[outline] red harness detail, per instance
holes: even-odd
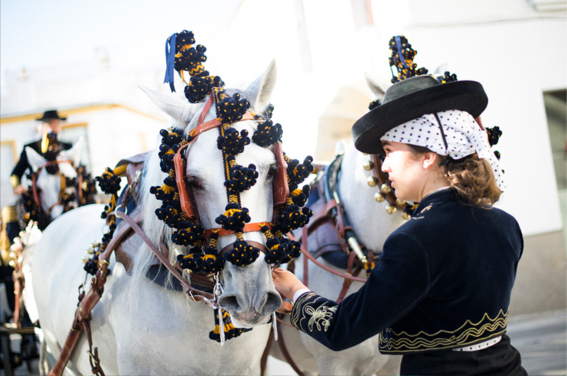
[[[185,171],[186,165],[183,159],[182,152],[197,139],[200,134],[222,125],[222,120],[218,118],[202,123],[212,104],[215,98],[211,95],[201,113],[198,126],[193,129],[189,134],[193,139],[178,150],[173,159],[176,178],[176,182],[180,198],[180,202],[182,210],[185,216],[193,222],[198,220],[198,215],[193,206],[193,201],[188,192],[185,181]],[[274,209],[286,202],[289,195],[289,188],[287,180],[287,172],[281,143],[277,141],[272,149],[276,158],[277,166],[277,170],[273,180],[273,197]],[[265,225],[271,229],[272,223],[265,221],[264,222],[248,223],[244,228],[244,233],[259,231]],[[220,236],[232,235],[236,232],[220,228],[205,230],[205,237],[208,238],[214,231]],[[249,120],[254,120],[254,114],[247,112],[238,122]],[[275,212],[273,217],[275,220]]]

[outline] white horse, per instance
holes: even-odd
[[[30,147],[25,148],[29,164],[34,172],[40,171],[36,179],[36,185],[40,192],[39,199],[42,209],[49,215],[51,220],[55,219],[63,213],[65,207],[60,202],[61,180],[62,175],[70,179],[75,179],[78,177],[76,169],[79,166],[83,144],[82,136],[73,146],[71,149],[62,151],[57,155],[56,161],[59,168],[58,172],[54,174],[49,174],[45,168],[48,163],[47,159]],[[75,190],[74,188],[64,188],[64,191],[71,192]]]
[[[63,213],[65,207],[60,203],[62,180],[62,175],[70,179],[76,179],[78,175],[75,167],[79,167],[83,141],[82,136],[74,145],[71,149],[60,152],[57,157],[56,162],[59,168],[57,174],[50,174],[44,168],[48,161],[33,149],[29,147],[25,148],[29,164],[33,172],[39,172],[36,179],[35,186],[39,204],[44,213],[49,215],[50,222]],[[24,276],[25,286],[22,291],[23,300],[32,324],[38,320],[37,306],[34,300],[31,270],[32,258],[35,246],[41,237],[42,233],[36,225],[30,222],[24,231],[20,233],[19,242],[15,244],[14,248],[22,248],[20,260],[18,263],[21,267]],[[71,193],[75,188],[64,188],[63,192]],[[75,200],[74,207],[78,206]]]
[[[378,189],[367,185],[367,179],[372,173],[363,167],[369,162],[369,156],[359,152],[351,141],[345,151],[338,178],[337,186],[348,222],[356,234],[358,241],[374,252],[382,251],[384,243],[389,235],[404,222],[399,212],[389,215],[386,210],[387,201],[379,203],[373,198]],[[374,336],[360,344],[340,352],[332,351],[305,334],[291,327],[283,326],[280,331],[287,350],[298,368],[306,375],[399,375],[400,357],[380,354],[378,348],[378,336]],[[344,279],[321,268],[309,260],[309,289],[329,299],[336,300],[343,285]],[[367,76],[367,83],[376,96],[382,100],[385,91],[385,85]],[[299,279],[303,279],[304,265],[302,257],[295,261],[295,273]],[[273,342],[271,353],[277,359],[286,360],[278,344]],[[354,280],[346,295],[359,291],[363,284]],[[337,268],[322,259],[317,260],[323,264],[343,273],[346,270]],[[365,278],[365,273],[363,269],[357,277]],[[310,237],[310,245],[313,246],[315,241]],[[289,325],[289,315],[284,319]]]
[[[131,275],[112,258],[110,264],[112,274],[108,276],[102,300],[93,309],[91,323],[93,343],[98,348],[102,369],[109,375],[259,375],[261,357],[267,342],[271,325],[265,324],[282,303],[272,281],[270,266],[265,262],[263,252],[251,266],[239,267],[227,262],[221,274],[223,293],[219,298],[220,305],[229,312],[235,327],[254,327],[252,331],[227,341],[223,346],[209,339],[209,332],[215,327],[212,308],[202,302],[193,302],[181,292],[167,289],[146,278],[146,273],[155,256],[144,244],[137,253]],[[86,280],[80,261],[91,242],[101,240],[105,221],[100,218],[103,205],[90,205],[72,211],[55,220],[45,231],[35,253],[33,269],[35,294],[45,340],[55,356],[59,355],[72,323],[77,304],[77,287]],[[186,175],[194,183],[200,183],[193,190],[201,223],[206,229],[216,227],[215,218],[224,211],[227,202],[221,153],[217,148],[217,129],[201,134],[187,151]],[[248,208],[253,222],[272,221],[273,206],[271,175],[277,162],[271,150],[251,144],[236,158],[239,165],[255,164],[259,173],[256,185],[241,194],[242,205]],[[175,247],[171,242],[171,230],[156,217],[155,210],[161,205],[149,192],[150,186],[160,186],[166,175],[160,171],[157,148],[145,162],[142,187],[143,229],[155,245],[163,244],[171,252]],[[188,132],[197,125],[204,104],[191,104],[176,97],[144,89],[157,105]],[[252,111],[260,112],[267,106],[275,81],[275,63],[241,94],[251,102]],[[82,335],[68,365],[68,374],[91,374],[86,337]],[[258,125],[253,120],[233,124],[238,131],[245,129],[252,135]],[[245,234],[246,239],[265,244],[264,236],[259,231]],[[233,236],[219,236],[218,245],[219,250],[236,240]],[[213,105],[204,120],[216,118]],[[230,95],[236,91],[226,90]],[[172,262],[175,254],[170,252]]]

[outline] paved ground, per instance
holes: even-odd
[[[523,365],[530,375],[543,376],[567,376],[567,314],[565,310],[509,318],[508,333],[511,339],[512,345],[518,349],[522,355]],[[287,376],[296,375],[288,364],[269,357],[269,373],[273,376]],[[24,364],[14,371],[17,376],[39,375],[37,360],[32,362],[32,372],[28,370]],[[14,345],[18,342],[14,340]]]
[[[551,376],[567,375],[567,314],[565,310],[519,317],[510,319],[508,326],[508,335],[510,336],[512,345],[520,351],[522,358],[522,364],[530,375],[546,376],[553,375]]]

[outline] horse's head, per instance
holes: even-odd
[[[51,221],[56,218],[65,210],[65,205],[62,200],[63,196],[73,189],[67,188],[66,183],[68,179],[72,180],[77,178],[77,172],[75,168],[79,166],[82,146],[82,137],[71,149],[59,152],[55,161],[49,161],[30,147],[26,147],[26,154],[32,170],[36,175],[32,183],[32,192],[34,201],[39,201],[39,204],[45,213],[49,215]],[[57,168],[53,167],[55,164]]]
[[[269,225],[273,220],[274,197],[273,180],[278,168],[274,152],[278,148],[262,147],[254,143],[249,143],[244,150],[235,156],[236,164],[245,167],[254,166],[257,173],[256,182],[248,189],[241,192],[239,196],[241,208],[246,208],[251,219],[248,223],[258,225],[250,231],[244,230],[243,239],[250,245],[260,249],[260,254],[253,263],[246,265],[235,264],[225,260],[219,279],[223,289],[218,299],[219,306],[228,311],[235,326],[248,328],[266,322],[271,314],[279,308],[282,301],[272,282],[270,265],[264,259],[267,249],[265,235],[259,230],[264,223]],[[222,151],[217,147],[221,128],[215,127],[199,134],[184,151],[186,162],[184,183],[185,181],[196,217],[205,230],[205,236],[209,244],[212,233],[218,233],[218,239],[213,243],[217,257],[233,249],[237,238],[234,232],[226,235],[217,221],[220,215],[227,213],[228,204],[226,171],[228,167]],[[184,128],[187,138],[197,126],[217,118],[214,104],[208,108],[203,103],[192,104],[169,95],[142,88],[160,108],[174,119],[179,127]],[[229,95],[239,93],[250,102],[250,112],[260,115],[265,110],[274,86],[276,73],[275,62],[264,73],[245,90],[224,90]],[[236,130],[241,136],[244,129],[251,138],[258,127],[259,120],[249,119],[233,123],[231,129]],[[184,256],[191,253],[189,247],[180,248],[171,242],[171,231],[166,228],[162,230],[171,250],[179,250]],[[149,205],[150,209],[145,209],[144,221],[146,226],[156,224],[155,205]],[[150,174],[149,170],[158,169],[156,159],[146,167],[146,174]],[[161,185],[157,181],[147,185]],[[156,233],[146,227],[147,231]]]

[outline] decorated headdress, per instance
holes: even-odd
[[[166,42],[166,57],[167,67],[164,82],[170,84],[170,89],[174,91],[174,70],[178,72],[185,86],[184,95],[190,103],[203,102],[210,94],[209,101],[214,101],[217,117],[220,121],[217,147],[222,153],[228,203],[224,212],[217,217],[216,221],[222,229],[234,232],[236,239],[232,249],[223,256],[218,254],[217,245],[220,228],[206,233],[202,226],[182,209],[183,195],[176,184],[178,173],[175,168],[174,156],[195,139],[194,130],[185,138],[181,129],[161,130],[162,142],[160,148],[161,168],[167,175],[161,187],[152,187],[151,191],[163,204],[155,213],[161,221],[173,229],[172,242],[178,245],[191,247],[187,255],[178,255],[177,260],[181,268],[193,272],[207,274],[216,273],[222,270],[226,261],[238,266],[244,266],[253,263],[259,255],[259,249],[247,243],[243,237],[244,229],[251,220],[248,209],[241,206],[240,193],[251,188],[256,182],[258,173],[254,164],[244,167],[236,163],[236,158],[251,141],[262,147],[279,147],[282,135],[282,126],[270,120],[274,106],[270,105],[260,114],[252,114],[252,118],[258,122],[258,127],[251,139],[245,129],[239,132],[230,125],[244,118],[249,112],[250,102],[238,93],[229,96],[223,89],[224,84],[220,77],[210,75],[203,64],[206,60],[204,45],[195,45],[194,34],[185,30],[180,33],[174,33]],[[281,264],[299,256],[301,250],[298,242],[290,240],[284,235],[290,231],[306,225],[313,213],[304,205],[309,195],[309,187],[300,185],[313,169],[310,155],[302,161],[293,160],[283,154],[287,169],[287,183],[290,195],[276,210],[275,223],[260,224],[260,230],[266,236],[268,249],[265,259],[268,264]],[[228,327],[226,321],[222,322],[217,310],[216,317],[217,325]],[[237,332],[226,333],[229,337],[241,334]],[[210,338],[218,339],[214,331]]]
[[[425,68],[418,68],[413,59],[417,53],[403,36],[395,36],[390,41],[391,56],[389,65],[396,67],[397,75],[392,71],[392,85],[386,92],[382,102],[376,101],[371,104],[370,111],[354,124],[352,132],[356,147],[362,152],[381,155],[385,154],[380,140],[389,140],[426,147],[439,154],[458,159],[476,152],[480,158],[487,159],[491,166],[498,184],[502,191],[505,187],[503,175],[498,163],[499,153],[492,153],[491,146],[497,142],[501,133],[498,127],[484,131],[475,121],[488,105],[488,99],[481,84],[474,81],[457,81],[456,75],[448,72],[441,76],[428,75]]]

